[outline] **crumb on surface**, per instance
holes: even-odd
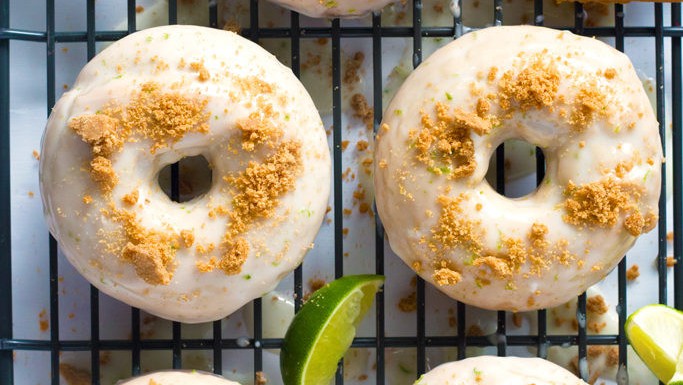
[[[357,93],[353,94],[350,100],[350,105],[354,113],[353,116],[362,120],[368,130],[372,130],[373,128],[374,111],[367,101],[366,97],[363,94]]]
[[[672,256],[667,256],[666,261],[666,266],[668,267],[672,267],[677,264],[677,260]]]
[[[122,197],[122,202],[126,204],[131,206],[137,203],[139,198],[139,191],[140,190],[136,189]]]
[[[266,385],[267,383],[267,378],[264,372],[262,371],[258,371],[256,372],[255,373],[255,384],[258,385]]]
[[[69,385],[86,385],[91,384],[91,373],[87,370],[78,368],[68,363],[59,363],[59,371],[61,376],[65,381]]]
[[[450,286],[455,285],[461,281],[462,275],[458,272],[451,269],[447,267],[441,267],[443,268],[436,269],[433,274],[432,278],[437,285],[442,286]]]
[[[140,13],[144,12],[145,9],[144,6],[140,5],[137,5],[135,8],[136,13],[140,14]]]
[[[34,192],[32,191],[28,191],[27,194],[29,198],[33,198],[34,196]]]
[[[203,62],[191,62],[190,65],[190,69],[198,73],[198,77],[199,81],[203,82],[208,80],[212,77],[211,76],[209,72],[205,67]]]
[[[607,303],[602,295],[595,295],[587,299],[586,306],[587,313],[590,314],[602,315],[608,312],[608,308]]]
[[[32,153],[33,158],[36,160],[40,160],[40,154],[37,150],[33,150]]]
[[[348,140],[344,140],[342,141],[340,146],[342,151],[345,151],[347,148],[349,144],[349,141]]]
[[[194,231],[192,230],[182,230],[180,233],[181,237],[186,248],[191,248],[194,243],[195,238]]]
[[[626,272],[626,276],[628,281],[633,281],[639,277],[640,275],[639,269],[639,265],[635,264],[633,264]]]
[[[416,292],[414,291],[409,294],[399,299],[397,306],[400,311],[407,313],[414,312],[417,308]]]
[[[117,184],[119,180],[117,174],[113,171],[112,163],[109,159],[102,156],[97,156],[90,162],[90,176],[93,181],[98,184],[103,193],[110,193]]]
[[[346,68],[344,73],[343,82],[348,85],[351,84],[356,83],[360,81],[360,74],[363,64],[365,57],[364,53],[360,51],[354,53],[354,55],[346,61]]]
[[[39,321],[39,331],[44,332],[48,331],[49,327],[49,322],[48,318],[47,311],[45,308],[41,309],[41,310],[38,315]]]
[[[364,151],[369,147],[369,143],[365,140],[359,140],[356,144],[356,149],[360,152]]]
[[[569,182],[565,190],[565,195],[568,196],[564,204],[566,213],[563,217],[565,222],[578,226],[593,226],[610,227],[615,225],[619,217],[620,212],[624,211],[631,205],[632,195],[636,194],[635,187],[626,183],[618,182],[611,178],[579,186]]]

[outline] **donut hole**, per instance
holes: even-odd
[[[509,139],[497,147],[490,159],[486,179],[490,185],[500,192],[502,190],[504,196],[510,198],[518,198],[526,196],[536,191],[538,185],[537,178],[537,147],[530,143],[520,139]]]
[[[158,182],[161,189],[172,201],[180,203],[189,201],[199,197],[208,192],[212,184],[212,171],[208,160],[201,155],[182,158],[179,162],[168,165],[161,169],[158,176]],[[177,174],[174,178],[174,169],[177,169]],[[178,187],[174,192],[174,185]]]

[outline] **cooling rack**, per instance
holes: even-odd
[[[89,339],[67,340],[60,338],[58,243],[50,237],[48,255],[40,256],[49,270],[49,307],[45,316],[50,326],[48,339],[14,338],[13,313],[22,304],[13,302],[13,290],[24,290],[12,285],[12,216],[22,215],[12,211],[12,187],[10,183],[13,166],[10,150],[10,80],[13,75],[10,64],[10,45],[17,41],[38,43],[45,48],[47,111],[35,111],[46,116],[57,99],[56,64],[56,45],[62,43],[86,43],[88,60],[96,54],[96,43],[114,41],[136,31],[136,0],[126,0],[127,26],[126,30],[99,30],[95,28],[96,0],[85,0],[83,10],[86,16],[86,31],[65,31],[57,28],[55,0],[35,1],[37,7],[45,7],[46,30],[30,30],[10,28],[11,9],[9,0],[0,2],[0,384],[14,384],[15,352],[40,351],[49,354],[49,369],[52,384],[59,384],[60,352],[73,351],[90,352],[92,384],[100,384],[100,352],[123,350],[131,352],[131,376],[141,372],[141,352],[148,350],[167,350],[172,352],[168,367],[181,368],[184,350],[211,350],[213,372],[223,374],[222,355],[229,350],[253,351],[253,372],[262,371],[264,350],[280,348],[281,339],[263,337],[262,303],[259,298],[253,302],[253,332],[246,342],[222,336],[221,321],[213,322],[212,339],[183,339],[181,323],[172,323],[172,337],[167,339],[141,339],[141,311],[132,308],[130,320],[131,334],[129,339],[101,338],[100,293],[92,286],[89,295]],[[649,39],[654,45],[656,109],[663,144],[666,149],[666,126],[672,125],[671,152],[666,154],[667,162],[661,166],[665,176],[668,167],[673,169],[672,190],[673,209],[666,210],[667,179],[663,180],[657,241],[657,301],[683,309],[683,240],[682,105],[681,4],[651,4],[654,19],[649,25],[625,26],[624,5],[613,5],[613,27],[593,27],[586,25],[583,5],[576,3],[574,7],[574,23],[566,28],[578,34],[608,38],[618,50],[624,51],[631,38]],[[372,100],[374,111],[374,128],[378,128],[382,115],[383,47],[387,38],[412,38],[412,65],[419,66],[423,55],[423,37],[457,38],[469,29],[463,25],[463,14],[455,12],[451,26],[434,27],[423,25],[423,0],[412,0],[412,23],[408,26],[384,26],[380,15],[373,15],[369,26],[348,26],[340,20],[332,20],[323,27],[302,26],[299,15],[291,12],[289,28],[264,28],[259,26],[259,0],[250,0],[250,26],[241,30],[244,36],[252,40],[289,39],[291,49],[291,68],[298,77],[301,72],[301,44],[304,39],[327,38],[331,41],[332,73],[332,136],[333,174],[336,186],[333,192],[333,243],[327,246],[334,268],[334,278],[344,275],[343,213],[342,166],[342,119],[342,40],[363,38],[371,40]],[[497,326],[494,336],[468,336],[465,329],[468,306],[457,302],[457,332],[450,336],[430,336],[426,327],[426,290],[424,282],[418,277],[416,287],[416,327],[412,336],[386,336],[386,312],[385,293],[377,294],[374,319],[375,337],[359,337],[354,340],[352,347],[372,349],[376,363],[374,379],[377,384],[386,384],[385,362],[387,348],[416,348],[417,377],[427,370],[426,350],[435,347],[456,347],[458,359],[467,356],[467,347],[493,347],[498,355],[505,355],[516,347],[535,347],[538,355],[545,358],[549,346],[577,346],[579,359],[585,358],[590,345],[618,345],[620,367],[627,365],[627,341],[623,331],[627,313],[627,264],[623,261],[617,266],[616,305],[618,317],[618,333],[610,335],[589,335],[584,324],[579,326],[577,333],[569,335],[549,335],[546,310],[536,312],[537,332],[523,335],[510,334],[506,312],[497,312]],[[380,220],[376,220],[374,253],[376,274],[384,274],[389,253]],[[499,193],[505,193],[504,146],[497,148],[496,186]],[[300,307],[304,296],[303,272],[299,267],[294,273],[295,310]],[[506,9],[506,0],[493,0],[492,25],[501,25]],[[673,257],[676,263],[672,277],[667,274],[667,233],[673,229]],[[543,25],[544,8],[543,0],[533,0],[534,24]],[[210,27],[220,27],[216,1],[208,3]],[[178,22],[178,1],[170,0],[168,4],[168,24]],[[578,296],[577,317],[586,317],[586,294]],[[543,153],[537,149],[537,182],[543,179]],[[341,364],[335,379],[337,384],[345,383]],[[671,99],[665,98],[664,83],[671,86]],[[665,103],[670,103],[671,117],[667,120]],[[584,367],[579,373],[585,380],[590,375]],[[667,44],[670,48],[670,61],[664,56]],[[665,7],[669,7],[670,20],[665,20]],[[462,9],[462,0],[456,0],[456,9]],[[177,197],[177,182],[173,194]]]

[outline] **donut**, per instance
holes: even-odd
[[[541,27],[515,26],[489,28],[469,33],[435,52],[410,75],[385,111],[377,136],[375,178],[377,208],[393,251],[420,276],[454,299],[490,310],[525,311],[555,306],[566,302],[607,275],[640,235],[655,227],[658,217],[662,155],[658,125],[646,94],[630,62],[625,55],[599,41]],[[535,191],[514,200],[497,193],[484,179],[492,153],[507,139],[521,139],[541,148],[546,158],[546,176]]]
[[[500,357],[492,356],[478,356],[459,361],[442,364],[421,376],[415,385],[489,385],[498,385],[502,384],[509,385],[526,385],[530,384],[541,385],[586,385],[586,383],[565,369],[548,361],[538,358]]]
[[[302,261],[320,226],[327,206],[330,184],[330,156],[322,122],[309,95],[290,70],[257,45],[231,32],[192,26],[167,26],[143,30],[112,44],[83,68],[72,89],[58,100],[49,118],[43,138],[40,165],[40,184],[46,220],[63,253],[77,271],[101,291],[128,304],[167,319],[191,323],[212,321],[224,317],[270,290]],[[211,183],[207,192],[183,203],[172,201],[159,187],[158,176],[163,167],[193,156],[203,156],[211,168]]]
[[[239,383],[228,380],[220,376],[196,370],[189,371],[175,370],[169,370],[167,371],[160,371],[132,378],[117,382],[117,385],[205,385],[240,385]]]
[[[313,18],[360,18],[372,12],[378,11],[387,5],[397,0],[296,0],[269,0],[272,2],[289,9]]]

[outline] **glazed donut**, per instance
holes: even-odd
[[[498,357],[494,356],[478,356],[454,362],[446,363],[438,366],[422,376],[414,385],[489,385],[498,385],[502,384],[509,385],[526,385],[530,384],[541,385],[586,385],[586,383],[565,369],[548,361],[538,358]]]
[[[117,385],[240,385],[239,383],[228,380],[220,376],[195,370],[191,371],[172,370],[160,371],[124,380],[118,382]]]
[[[194,26],[165,26],[137,32],[111,45],[84,67],[70,92],[64,94],[51,113],[43,139],[40,166],[40,185],[48,226],[70,262],[85,278],[102,291],[126,303],[171,320],[194,323],[220,319],[267,292],[300,263],[319,229],[329,199],[330,163],[326,134],[313,102],[292,72],[259,46],[230,32]],[[187,202],[176,203],[163,193],[157,180],[161,169],[184,158],[200,155],[207,159],[213,176],[209,191]]]
[[[640,235],[657,225],[662,155],[657,122],[641,84],[628,58],[600,41],[538,26],[492,27],[468,34],[435,52],[410,75],[388,107],[377,136],[375,180],[377,208],[393,251],[423,278],[454,299],[491,310],[523,311],[555,306],[566,302],[608,274]],[[517,200],[499,195],[484,179],[492,152],[507,139],[522,139],[543,149],[546,160],[546,177],[535,191]]]
[[[269,0],[272,2],[299,13],[315,18],[357,18],[362,17],[371,12],[378,11],[387,5],[397,0],[300,0]]]

